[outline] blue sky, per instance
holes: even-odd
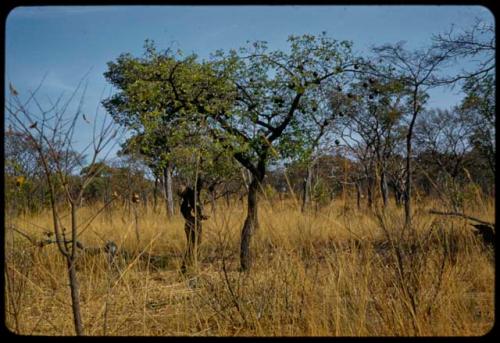
[[[95,114],[102,94],[108,95],[112,90],[103,77],[107,62],[116,59],[120,53],[128,52],[140,56],[145,38],[153,39],[159,48],[173,46],[187,52],[194,52],[203,58],[218,49],[237,48],[244,45],[247,40],[267,40],[271,48],[286,48],[286,37],[291,34],[318,34],[323,30],[336,39],[353,41],[355,51],[364,52],[373,45],[406,41],[409,48],[417,48],[429,44],[432,34],[444,32],[453,25],[458,29],[470,27],[476,17],[488,22],[494,22],[493,15],[486,8],[478,6],[110,6],[84,7],[66,6],[58,7],[47,6],[43,7],[18,7],[9,14],[6,24],[6,86],[10,81],[23,97],[40,83],[42,76],[47,75],[39,96],[55,98],[63,92],[69,95],[86,73],[88,84],[84,105],[84,109],[90,117]],[[451,107],[461,98],[457,90],[437,90],[432,93],[430,107]],[[91,130],[82,126],[78,139],[82,142],[89,139]]]

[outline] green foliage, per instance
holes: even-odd
[[[126,54],[121,55],[116,61],[108,63],[108,70],[105,74],[106,79],[121,91],[102,103],[117,122],[135,132],[122,146],[122,153],[139,155],[158,176],[168,163],[173,163],[181,175],[190,180],[194,180],[194,170],[198,169],[204,171],[204,177],[208,178],[219,172],[224,173],[231,169],[229,166],[221,167],[222,160],[227,163],[227,159],[214,157],[221,155],[222,146],[217,142],[213,142],[207,128],[204,112],[216,112],[228,102],[214,95],[214,91],[226,92],[224,80],[217,77],[207,65],[196,62],[196,55],[183,56],[180,51],[174,54],[169,51],[158,52],[152,41],[146,41],[144,57],[139,58]],[[201,161],[212,161],[199,165],[192,159],[194,155],[203,157]],[[215,159],[219,168],[211,167]]]
[[[340,42],[328,37],[323,33],[318,36],[309,35],[297,36],[290,36],[288,40],[290,46],[287,52],[279,50],[269,51],[266,42],[258,41],[237,50],[232,50],[227,53],[219,51],[214,55],[210,65],[218,72],[229,76],[234,85],[234,94],[229,95],[235,100],[230,112],[220,113],[215,117],[221,127],[223,135],[233,148],[245,153],[245,158],[255,164],[262,158],[271,163],[281,158],[292,158],[307,159],[316,144],[314,140],[320,127],[333,116],[327,109],[328,91],[342,81],[345,75],[338,71],[345,69],[352,61],[350,42]]]
[[[460,108],[471,128],[471,132],[469,139],[471,143],[489,163],[490,168],[494,175],[496,168],[496,161],[495,157],[496,153],[495,133],[496,113],[496,103],[495,92],[496,88],[494,76],[490,75],[481,78],[469,78],[462,89],[466,92],[466,96],[462,102]]]
[[[265,198],[271,201],[275,201],[274,200],[277,196],[277,192],[273,185],[269,184],[265,184],[262,188],[262,190],[264,197]]]
[[[269,51],[266,42],[256,42],[238,50],[218,51],[213,55],[210,61],[198,62],[195,55],[185,56],[173,54],[169,51],[159,52],[151,41],[146,41],[144,58],[137,58],[127,54],[122,55],[114,62],[110,62],[105,77],[120,91],[112,97],[104,101],[104,105],[116,121],[136,132],[124,145],[124,153],[137,150],[153,169],[161,168],[167,161],[174,161],[178,171],[189,178],[201,170],[208,175],[229,173],[234,171],[229,162],[231,155],[238,156],[240,161],[247,167],[260,161],[265,164],[286,157],[309,156],[316,142],[312,142],[315,131],[331,117],[327,110],[325,90],[333,87],[343,76],[339,69],[344,70],[352,63],[351,42],[339,42],[323,34],[319,36],[306,35],[289,37],[290,51]]]

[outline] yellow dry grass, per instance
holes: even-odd
[[[228,206],[220,202],[215,213],[205,222],[198,266],[186,275],[179,273],[185,242],[182,219],[179,215],[167,222],[165,212],[154,213],[151,208],[138,208],[139,244],[136,239],[134,213],[118,207],[103,212],[79,238],[88,246],[102,246],[106,240],[112,240],[131,256],[117,258],[118,269],[109,268],[105,255],[81,256],[78,263],[78,274],[85,335],[154,336],[225,336],[229,335],[256,336],[456,336],[483,335],[492,328],[494,320],[494,264],[491,251],[485,249],[471,233],[470,227],[464,219],[429,215],[424,210],[438,204],[426,200],[424,205],[416,206],[414,218],[415,234],[409,241],[398,240],[404,221],[402,210],[391,205],[382,222],[368,210],[345,209],[339,201],[319,210],[301,213],[293,201],[271,201],[262,199],[259,211],[260,229],[256,232],[252,245],[254,264],[250,273],[239,273],[239,237],[245,214],[244,204],[237,201]],[[27,335],[73,335],[74,331],[65,263],[54,244],[40,248],[32,245],[17,233],[7,230],[5,235],[6,325],[14,332]],[[14,224],[37,239],[43,239],[43,228],[51,228],[51,213],[45,212],[37,216],[6,218],[6,226]],[[493,222],[494,199],[467,213]],[[79,210],[80,221],[85,222],[97,208],[93,207]],[[148,260],[139,256],[154,256]]]

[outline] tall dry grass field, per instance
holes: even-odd
[[[342,203],[334,202],[330,206],[302,214],[294,201],[262,200],[259,212],[260,226],[251,245],[255,263],[249,273],[238,272],[240,231],[245,215],[244,204],[236,201],[229,207],[222,203],[204,224],[198,264],[185,275],[180,272],[185,245],[184,223],[180,215],[167,222],[165,212],[154,213],[151,208],[138,208],[137,223],[133,211],[117,207],[104,211],[80,236],[81,242],[88,246],[103,246],[108,239],[116,242],[120,252],[110,265],[105,254],[82,254],[77,264],[85,335],[157,336],[168,335],[330,336],[431,335],[484,335],[494,323],[494,252],[485,248],[472,233],[471,227],[465,219],[429,215],[425,209],[438,206],[430,201],[417,208],[413,220],[415,232],[400,238],[404,222],[403,211],[393,205],[383,214],[344,208]],[[66,266],[54,243],[38,248],[17,232],[7,229],[5,235],[5,313],[7,327],[16,333],[30,335],[74,335]],[[49,211],[36,216],[6,218],[6,227],[13,224],[38,240],[44,239],[44,230],[52,228]],[[494,199],[470,210],[469,214],[490,221],[494,219]],[[79,216],[82,223],[96,211],[97,207],[80,209]]]

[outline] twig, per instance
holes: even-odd
[[[40,241],[37,245],[38,245],[41,247],[51,244],[61,242],[65,244],[66,245],[73,242],[72,240],[62,239],[64,240],[59,240],[59,241],[55,239],[54,240],[50,239]],[[78,241],[76,241],[76,247],[81,249],[84,250],[86,250],[85,249],[82,243]]]
[[[9,228],[16,232],[28,240],[29,240],[32,245],[40,247],[44,247],[44,246],[56,243],[72,244],[73,240],[63,239],[59,240],[55,239],[43,239],[38,241],[21,230],[10,224]],[[111,241],[106,241],[106,245],[103,247],[92,247],[86,246],[78,240],[76,242],[76,247],[82,250],[86,253],[97,253],[103,251],[109,253],[116,254],[116,252],[108,252],[107,250],[109,245],[115,243]]]
[[[27,239],[34,245],[38,245],[38,242],[34,239],[25,233],[15,227],[11,225],[9,228],[18,233]]]

